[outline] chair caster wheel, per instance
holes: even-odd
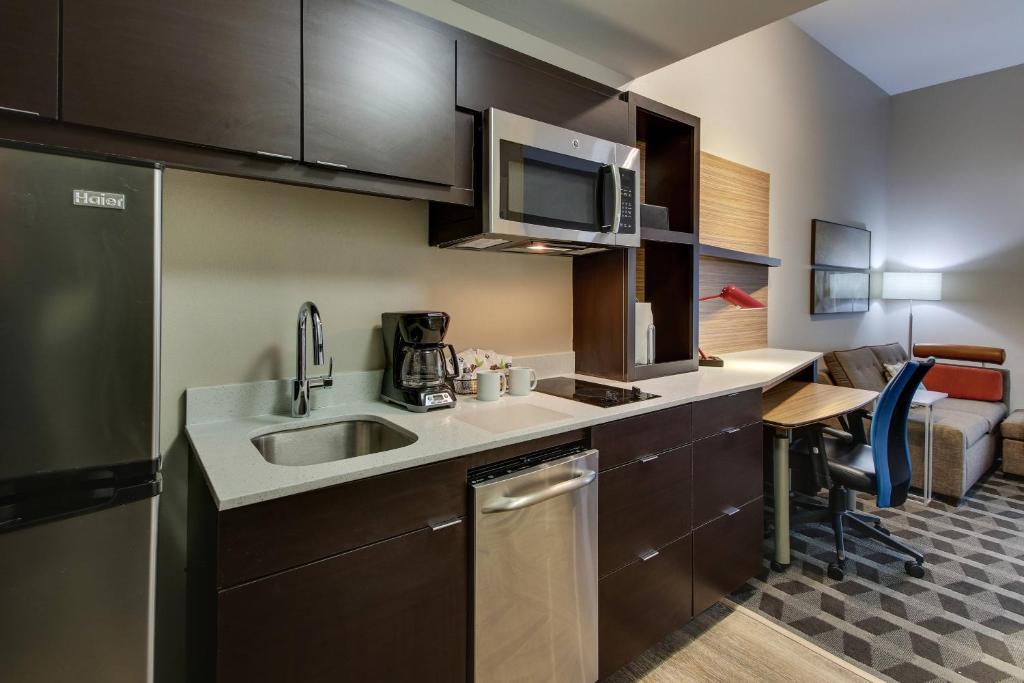
[[[924,577],[924,568],[922,565],[912,561],[906,561],[904,566],[907,574],[914,578],[920,579]]]
[[[827,568],[827,576],[834,580],[840,581],[845,578],[845,574],[844,570],[841,566],[836,563],[830,563]]]
[[[879,523],[874,524],[874,528],[887,536],[891,536],[891,531],[883,526]]]

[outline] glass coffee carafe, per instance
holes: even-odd
[[[402,386],[409,388],[422,388],[442,385],[446,379],[455,376],[455,366],[457,362],[454,349],[449,344],[425,347],[407,347],[403,349],[400,378]],[[450,351],[452,363],[451,370],[445,355],[446,348]]]

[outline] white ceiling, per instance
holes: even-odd
[[[794,23],[828,49],[890,94],[895,94],[1024,63],[1024,0],[829,0],[790,17]]]
[[[460,4],[559,46],[630,77],[640,76],[816,4],[823,0],[454,0]]]

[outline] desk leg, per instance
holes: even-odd
[[[790,430],[782,429],[777,429],[775,433],[773,454],[774,464],[774,539],[775,545],[773,569],[777,571],[784,571],[790,565],[790,479],[789,464]]]
[[[933,406],[928,404],[926,415],[924,439],[924,450],[923,459],[924,463],[923,482],[923,496],[925,505],[931,502],[932,496],[933,464]]]

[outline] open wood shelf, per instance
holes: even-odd
[[[700,257],[709,257],[732,261],[772,267],[776,267],[781,266],[781,259],[768,256],[724,248],[705,244],[701,244],[699,250]]]
[[[641,236],[644,241],[673,243],[690,245],[694,245],[698,239],[693,233],[667,229],[641,227]]]

